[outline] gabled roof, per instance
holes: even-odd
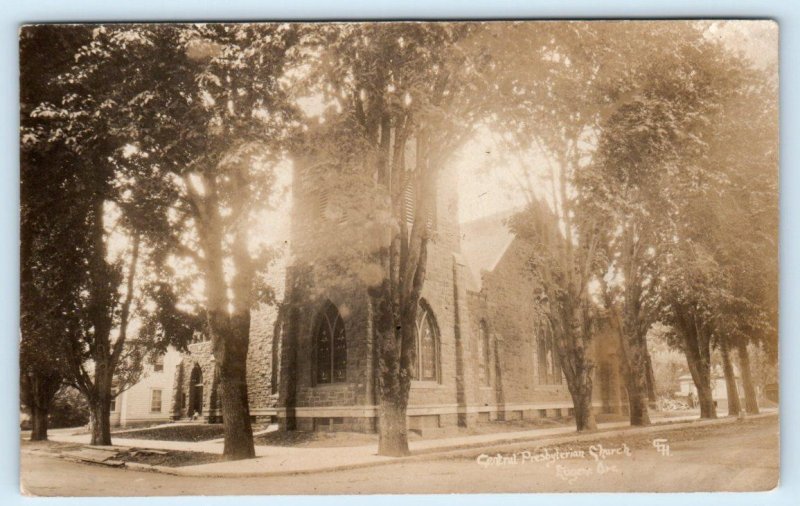
[[[490,215],[461,224],[461,252],[467,264],[470,274],[467,288],[471,291],[481,291],[481,272],[486,271],[492,271],[502,258],[515,238],[505,222],[517,211],[509,210]]]

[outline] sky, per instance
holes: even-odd
[[[458,167],[459,221],[463,223],[485,216],[496,214],[525,204],[525,199],[520,193],[514,191],[514,182],[510,161],[505,159],[489,131],[482,128],[460,151],[454,158],[453,164]]]

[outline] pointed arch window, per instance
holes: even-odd
[[[328,301],[323,308],[318,318],[315,340],[316,358],[316,384],[336,383],[346,381],[347,351],[345,329],[344,323],[338,310],[335,305]]]
[[[413,375],[413,379],[424,381],[439,381],[439,338],[438,329],[432,312],[430,308],[424,301],[420,301],[420,305],[418,311],[416,327],[417,351],[416,364],[412,371]]]
[[[549,384],[553,385],[562,383],[562,373],[552,333],[547,325],[542,325],[539,330],[538,343],[537,341],[538,368],[539,384]]]

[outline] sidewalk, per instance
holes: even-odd
[[[732,417],[713,420],[699,420],[696,415],[678,417],[654,417],[652,426],[631,428],[627,422],[598,423],[598,432],[583,434],[576,433],[573,427],[561,427],[417,441],[410,442],[411,456],[400,458],[378,456],[376,444],[358,446],[323,448],[306,448],[271,446],[255,446],[257,458],[245,460],[179,467],[127,465],[132,468],[146,468],[174,475],[219,477],[232,476],[244,477],[255,476],[271,476],[333,471],[393,463],[434,458],[445,455],[455,455],[460,451],[484,447],[493,447],[517,444],[530,441],[537,446],[573,441],[594,440],[628,434],[676,429],[689,426],[733,423],[737,419]],[[113,442],[116,446],[215,453],[221,454],[223,449],[222,442],[185,442],[114,438]],[[68,435],[57,433],[50,436],[52,441],[88,444],[89,435]],[[777,415],[777,409],[764,409],[762,414],[748,417],[753,418]]]

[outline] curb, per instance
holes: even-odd
[[[573,432],[568,434],[552,436],[525,436],[517,438],[502,439],[485,443],[467,443],[447,448],[420,450],[411,456],[420,456],[435,452],[438,457],[443,454],[460,452],[464,450],[472,450],[482,448],[500,448],[518,445],[522,443],[536,443],[559,444],[573,442],[588,441],[611,437],[652,433],[679,429],[691,426],[698,427],[710,425],[721,425],[738,422],[738,417],[726,417],[712,419],[699,419],[687,421],[666,421],[641,427],[631,426],[620,428],[601,429],[596,431],[583,433]],[[765,418],[778,415],[777,411],[747,416],[743,421]]]
[[[664,422],[644,427],[616,428],[587,433],[572,433],[559,436],[530,436],[480,443],[470,443],[444,448],[435,448],[420,450],[409,456],[349,464],[345,464],[314,469],[281,471],[277,470],[256,471],[237,473],[192,470],[193,466],[175,467],[159,466],[137,463],[125,463],[126,468],[142,471],[157,472],[176,476],[229,478],[234,477],[274,477],[334,472],[402,463],[421,462],[445,458],[457,458],[472,455],[476,449],[500,450],[525,444],[532,448],[573,442],[592,441],[606,438],[676,430],[688,427],[697,427],[732,424],[740,421],[736,416],[706,420],[702,419],[680,422]],[[744,421],[779,416],[778,411],[747,416]],[[31,450],[20,450],[25,453],[41,455],[42,454]],[[51,454],[55,458],[65,458],[55,454]]]

